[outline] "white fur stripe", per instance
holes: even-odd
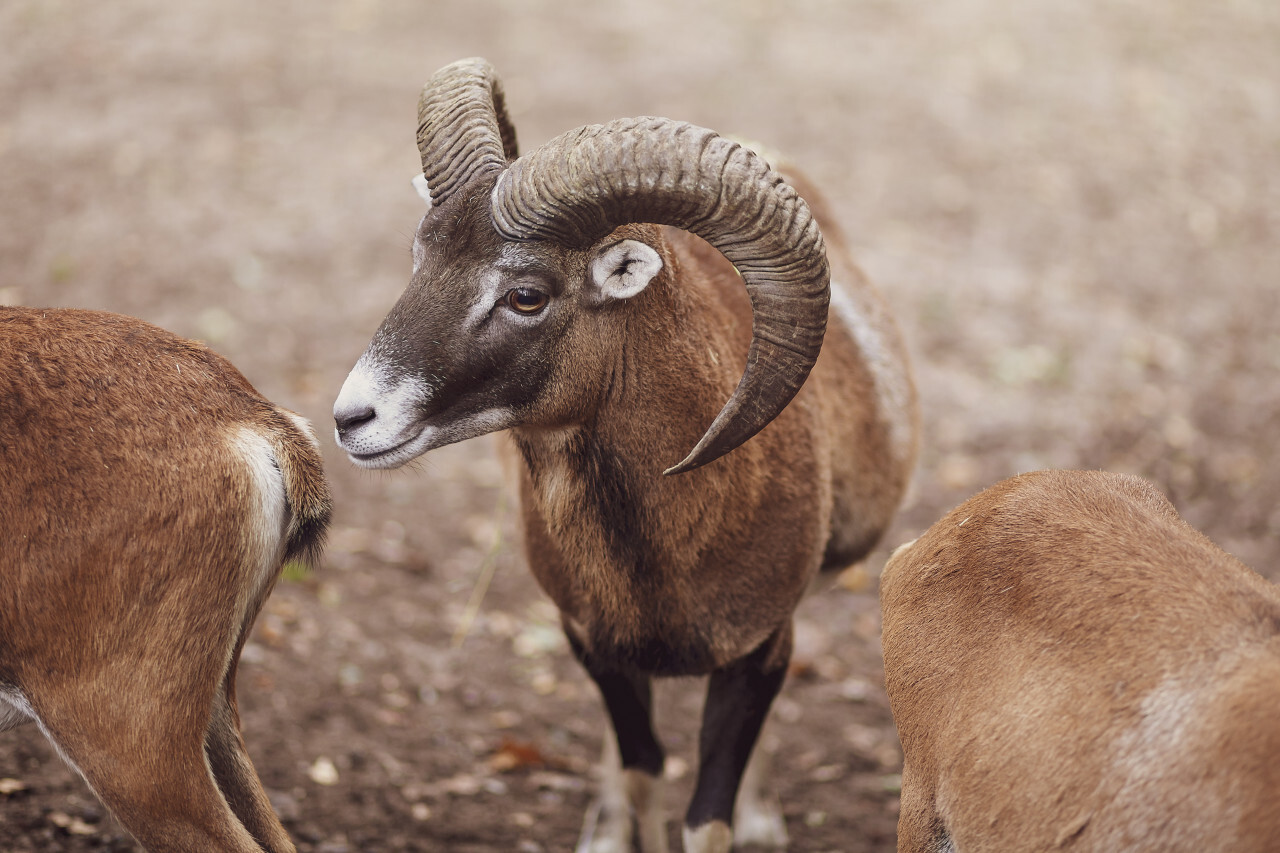
[[[241,588],[236,603],[236,612],[242,620],[247,618],[250,608],[263,597],[268,586],[274,581],[285,551],[289,515],[282,471],[277,463],[269,440],[250,426],[241,424],[235,426],[228,437],[228,448],[244,465],[249,478],[251,493],[246,509],[248,515],[243,533],[251,574]],[[232,634],[224,651],[223,673],[229,668],[237,636]]]
[[[30,721],[37,720],[34,711],[23,693],[16,688],[6,685],[0,685],[0,732],[4,731]]]
[[[831,311],[850,333],[865,358],[875,384],[878,407],[888,426],[891,448],[897,461],[905,460],[911,452],[913,429],[910,413],[910,383],[905,363],[887,348],[882,334],[872,318],[884,312],[860,301],[838,282],[831,281]]]

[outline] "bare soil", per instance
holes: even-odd
[[[283,819],[303,852],[569,850],[589,795],[603,718],[597,698],[557,632],[555,615],[524,569],[495,436],[432,453],[405,471],[357,472],[328,439],[331,401],[368,338],[407,280],[409,240],[421,211],[413,191],[416,90],[432,70],[460,56],[485,55],[500,69],[525,150],[577,125],[637,114],[669,115],[761,140],[786,152],[825,188],[864,266],[885,291],[909,339],[925,412],[923,456],[910,498],[864,575],[802,605],[796,666],[767,731],[794,851],[893,850],[901,757],[882,687],[875,580],[885,555],[977,489],[1018,471],[1047,467],[1109,468],[1150,476],[1205,533],[1274,580],[1280,570],[1280,7],[1270,0],[1204,4],[1163,0],[942,0],[935,2],[636,0],[574,4],[544,0],[227,0],[199,2],[6,0],[0,14],[0,303],[98,307],[139,316],[215,346],[264,392],[317,423],[338,503],[331,547],[319,572],[283,583],[261,618],[240,670],[246,740]],[[131,851],[135,845],[29,726],[0,735],[0,851]],[[701,685],[674,681],[661,692],[660,724],[671,752],[669,810],[678,817],[689,794]]]

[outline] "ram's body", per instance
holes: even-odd
[[[433,447],[507,428],[520,455],[527,552],[534,575],[561,610],[570,644],[605,696],[625,773],[614,774],[592,849],[626,849],[633,809],[644,851],[666,849],[658,786],[664,757],[649,720],[650,676],[710,674],[697,789],[686,817],[686,847],[700,851],[726,850],[735,790],[791,652],[791,612],[820,568],[842,568],[871,550],[896,510],[915,459],[916,404],[900,339],[877,293],[847,260],[825,211],[817,210],[831,247],[833,321],[827,325],[828,259],[817,224],[795,189],[755,154],[700,128],[660,119],[625,120],[570,133],[517,161],[496,77],[482,60],[444,68],[424,90],[420,121],[424,178],[417,183],[431,205],[414,241],[414,278],[349,377],[334,408],[340,443],[361,466],[391,468]],[[771,842],[783,837],[780,813],[756,821]],[[684,463],[664,470],[696,445]]]
[[[288,851],[294,848],[272,811],[240,739],[234,684],[239,652],[286,559],[311,559],[318,550],[330,508],[315,441],[304,421],[262,399],[230,364],[207,349],[131,318],[85,311],[0,308],[0,606],[0,729],[33,720],[148,851]]]
[[[882,580],[886,681],[905,756],[898,850],[908,853],[999,851],[1268,851],[1280,849],[1280,615],[1280,591],[1186,524],[1160,492],[1140,478],[1093,472],[1041,472],[1006,480],[966,502],[892,557]]]
[[[850,329],[850,312],[832,312],[821,354],[805,385],[786,409],[750,441],[712,464],[678,476],[662,477],[662,470],[695,443],[738,383],[752,333],[751,305],[730,262],[703,241],[677,229],[633,225],[625,232],[659,249],[665,267],[641,294],[618,306],[584,344],[594,352],[565,360],[593,366],[574,402],[580,407],[576,423],[512,428],[510,434],[522,456],[523,504],[530,566],[589,654],[661,675],[705,674],[746,654],[790,623],[793,610],[820,567],[839,570],[860,559],[874,546],[896,510],[913,454],[909,384],[899,343],[879,298],[843,258],[831,225],[819,216],[833,263],[833,304],[857,307],[858,328]]]

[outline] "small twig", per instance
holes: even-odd
[[[496,524],[496,530],[493,542],[481,564],[479,573],[459,624],[452,637],[451,646],[456,649],[461,646],[470,632],[492,580],[496,573],[498,553],[502,550],[505,540],[503,525],[506,519],[507,503],[507,489],[500,490],[494,513]]]

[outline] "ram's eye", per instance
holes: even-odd
[[[506,295],[505,300],[509,307],[520,314],[536,314],[545,308],[549,301],[549,297],[544,293],[536,289],[523,287],[510,290]]]

